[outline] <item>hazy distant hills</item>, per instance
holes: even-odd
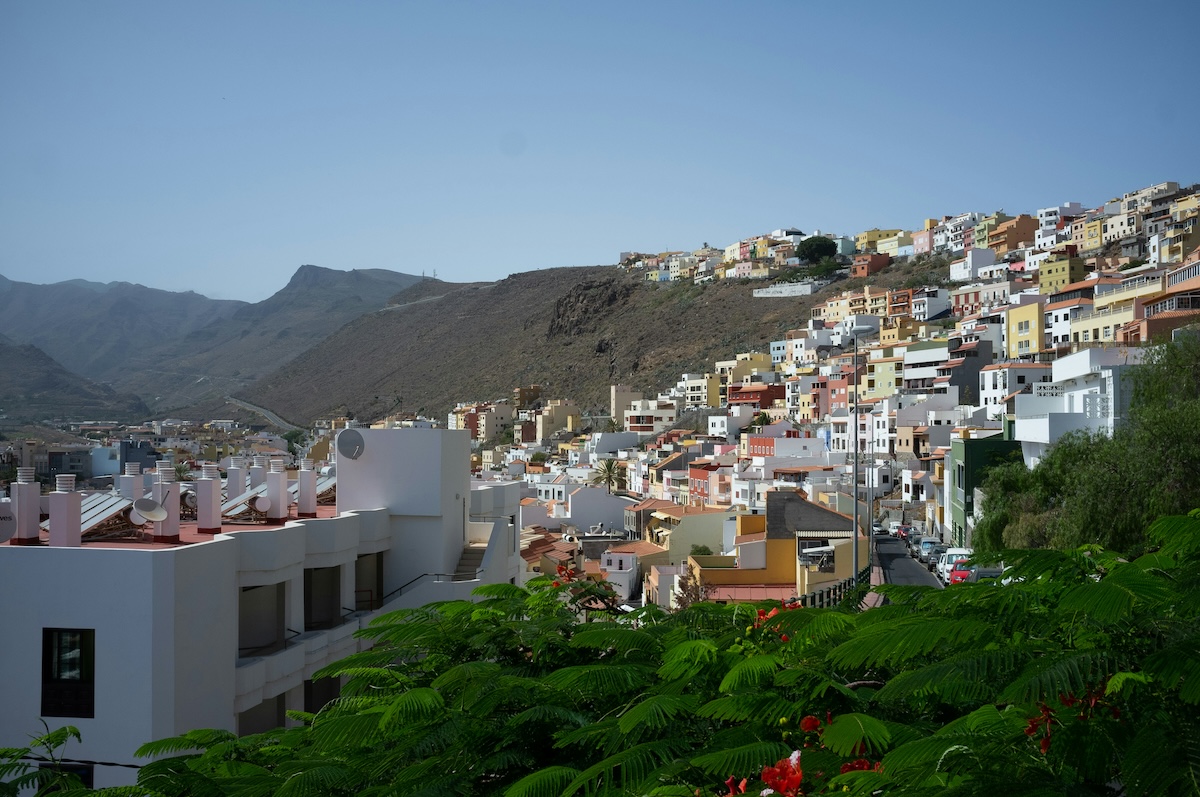
[[[192,293],[171,293],[123,283],[70,282],[41,286],[0,279],[0,333],[12,342],[4,351],[8,371],[1,406],[11,414],[21,406],[37,417],[117,417],[114,412],[83,411],[89,404],[69,389],[73,380],[91,399],[111,401],[133,413],[203,418],[230,416],[223,396],[234,395],[265,407],[300,425],[332,413],[349,413],[364,421],[398,411],[422,411],[441,419],[456,401],[504,398],[517,385],[543,384],[546,398],[571,398],[588,410],[607,413],[608,385],[621,381],[652,395],[677,381],[681,373],[713,371],[713,362],[747,350],[768,351],[770,341],[807,322],[812,299],[754,299],[752,283],[730,280],[699,286],[688,283],[651,283],[611,266],[553,269],[516,274],[495,283],[455,284],[382,270],[342,271],[303,265],[280,291],[262,302],[217,301]],[[34,344],[45,351],[42,360],[21,344]]]
[[[0,343],[0,413],[6,415],[8,422],[33,421],[56,418],[135,421],[148,417],[150,410],[137,396],[127,393],[119,393],[111,388],[97,384],[70,371],[33,345],[16,345],[4,339]]]
[[[389,297],[422,280],[415,276],[382,270],[339,271],[308,265],[301,267],[283,289],[260,303],[211,299],[192,292],[174,293],[123,282],[99,283],[77,280],[47,285],[24,284],[0,277],[0,332],[16,342],[34,344],[70,370],[124,392],[138,393],[155,413],[182,408],[232,392],[283,365],[358,316],[385,307]]]
[[[516,385],[543,384],[546,398],[571,398],[586,408],[607,413],[609,384],[621,381],[653,394],[678,380],[681,373],[713,371],[713,361],[749,349],[763,351],[787,329],[807,323],[811,299],[753,299],[751,285],[730,281],[697,286],[687,283],[646,283],[642,274],[628,274],[613,267],[553,269],[515,274],[497,283],[463,286],[426,281],[393,298],[394,308],[362,316],[283,367],[238,394],[242,398],[275,411],[292,422],[302,423],[331,412],[347,412],[368,421],[398,410],[421,410],[439,419],[459,400],[482,400],[506,397]]]

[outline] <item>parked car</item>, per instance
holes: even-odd
[[[914,528],[910,525],[902,525],[897,530],[897,535],[902,539],[906,539],[914,533]]]
[[[915,534],[911,534],[907,539],[907,543],[910,557],[916,558],[920,548],[920,544],[923,538],[919,535]]]
[[[897,536],[899,527],[903,525],[903,521],[890,521],[888,528],[889,535],[893,536]]]
[[[964,547],[949,547],[944,556],[937,564],[937,574],[940,580],[944,583],[948,583],[950,575],[950,570],[953,565],[961,559],[968,559],[973,553],[973,549]]]
[[[976,583],[982,581],[991,581],[994,583],[1000,583],[996,580],[1003,576],[1004,568],[998,565],[990,566],[971,565],[969,569],[970,573],[965,580],[968,583]]]
[[[968,565],[966,559],[959,559],[951,568],[948,584],[958,584],[966,582],[971,574],[976,570],[975,566]]]
[[[879,535],[884,533],[884,529],[883,525],[878,521],[872,522],[872,531],[875,535]]]
[[[947,545],[939,543],[930,548],[925,557],[924,562],[927,569],[936,576],[937,572],[938,560],[947,551]]]
[[[942,545],[938,539],[933,537],[922,538],[919,548],[917,558],[923,564],[929,566],[931,553],[935,547],[941,546],[943,551],[947,547]]]

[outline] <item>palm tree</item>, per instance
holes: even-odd
[[[591,484],[596,486],[603,485],[607,487],[607,491],[610,495],[614,488],[621,489],[624,485],[624,472],[616,460],[606,458],[594,466],[594,473],[591,480]]]

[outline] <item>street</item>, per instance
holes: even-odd
[[[926,585],[938,587],[942,586],[935,575],[929,571],[917,560],[909,557],[906,543],[896,538],[880,535],[875,537],[879,565],[883,570],[885,583]]]

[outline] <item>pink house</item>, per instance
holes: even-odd
[[[913,253],[915,257],[924,254],[928,254],[932,252],[933,238],[933,230],[921,230],[912,233],[913,247]]]

